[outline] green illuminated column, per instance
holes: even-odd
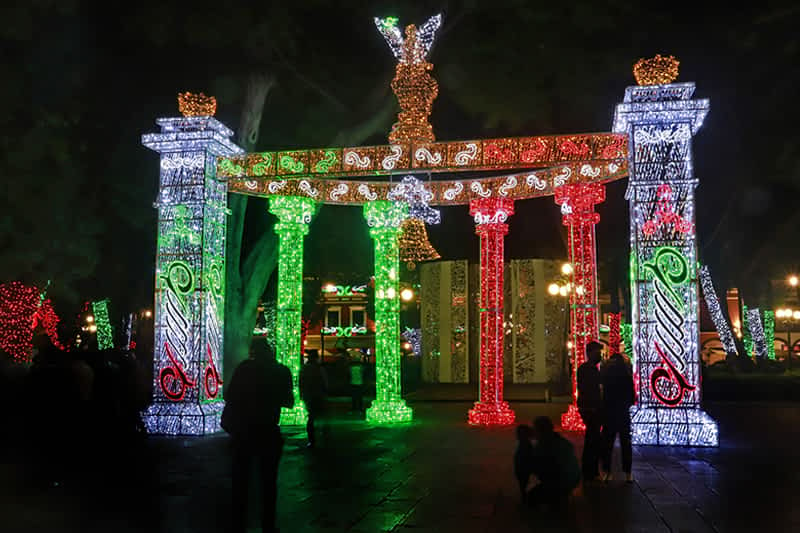
[[[292,373],[295,407],[291,409],[282,408],[280,425],[301,425],[306,423],[307,413],[299,394],[298,381],[302,357],[301,334],[303,255],[303,242],[315,209],[315,202],[309,198],[285,196],[274,196],[269,199],[269,211],[280,219],[273,229],[279,237],[278,285],[276,327],[276,349],[278,361],[288,367]]]
[[[410,421],[412,417],[412,411],[405,403],[401,396],[401,375],[398,279],[399,261],[398,238],[401,232],[401,225],[407,214],[407,204],[384,201],[374,201],[364,205],[364,215],[368,223],[375,248],[376,378],[376,399],[367,411],[367,421],[378,424],[386,424]]]

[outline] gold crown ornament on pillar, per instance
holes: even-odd
[[[680,62],[673,56],[662,56],[658,54],[655,57],[646,59],[642,58],[633,66],[633,73],[638,85],[659,85],[672,83],[678,76]]]
[[[217,103],[215,97],[211,96],[207,96],[203,93],[197,94],[187,92],[183,93],[178,93],[178,106],[180,111],[184,117],[203,116],[215,116]]]

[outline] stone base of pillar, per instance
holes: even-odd
[[[577,406],[574,403],[569,405],[568,409],[561,417],[561,429],[568,431],[585,432],[585,427],[582,418],[579,413]]]
[[[373,401],[371,405],[366,411],[366,421],[373,424],[392,424],[412,421],[413,417],[413,411],[402,399],[391,401]]]
[[[308,417],[305,405],[302,401],[296,401],[295,405],[292,409],[282,408],[281,411],[280,422],[278,423],[282,426],[306,425]]]
[[[515,420],[515,414],[506,401],[501,402],[490,403],[475,402],[474,408],[469,411],[468,416],[468,421],[470,425],[483,426],[504,426],[513,424]]]
[[[718,446],[718,429],[717,424],[703,409],[659,407],[641,407],[635,406],[631,408],[632,432],[632,442],[636,445],[657,445],[711,447]]]
[[[143,413],[143,422],[148,433],[154,435],[195,436],[210,435],[221,431],[220,422],[221,414],[225,404],[224,401],[215,401],[206,403],[157,402],[150,405]]]

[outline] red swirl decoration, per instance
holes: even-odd
[[[667,367],[662,366],[655,369],[650,375],[650,385],[652,393],[660,402],[669,407],[674,407],[682,403],[685,391],[693,391],[696,387],[689,384],[686,379],[676,368],[660,347],[657,341],[654,341],[654,347],[661,358],[663,363]],[[663,380],[666,380],[668,386],[663,386],[659,387],[659,383]],[[665,394],[661,391],[666,388],[670,393]]]
[[[584,156],[588,155],[591,151],[588,145],[584,143],[580,143],[580,145],[570,140],[566,140],[561,142],[559,146],[559,150],[567,154],[580,156]]]

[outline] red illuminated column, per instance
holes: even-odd
[[[578,366],[585,361],[585,346],[592,340],[597,340],[599,335],[598,320],[597,276],[595,226],[600,220],[599,214],[595,212],[595,205],[605,200],[605,189],[602,184],[592,183],[590,184],[566,184],[555,189],[555,202],[561,206],[562,223],[568,227],[569,239],[569,260],[572,266],[572,290],[570,294],[570,360],[572,364],[572,384],[573,402],[562,416],[562,425],[563,429],[579,431],[585,429],[576,406],[577,397],[576,376]]]
[[[479,399],[468,413],[469,424],[486,426],[513,424],[516,415],[503,399],[503,288],[504,272],[503,253],[504,247],[503,240],[508,231],[507,218],[513,214],[513,199],[482,198],[470,201],[470,213],[474,218],[476,225],[476,232],[480,239],[480,276],[481,280],[480,303],[480,366]]]

